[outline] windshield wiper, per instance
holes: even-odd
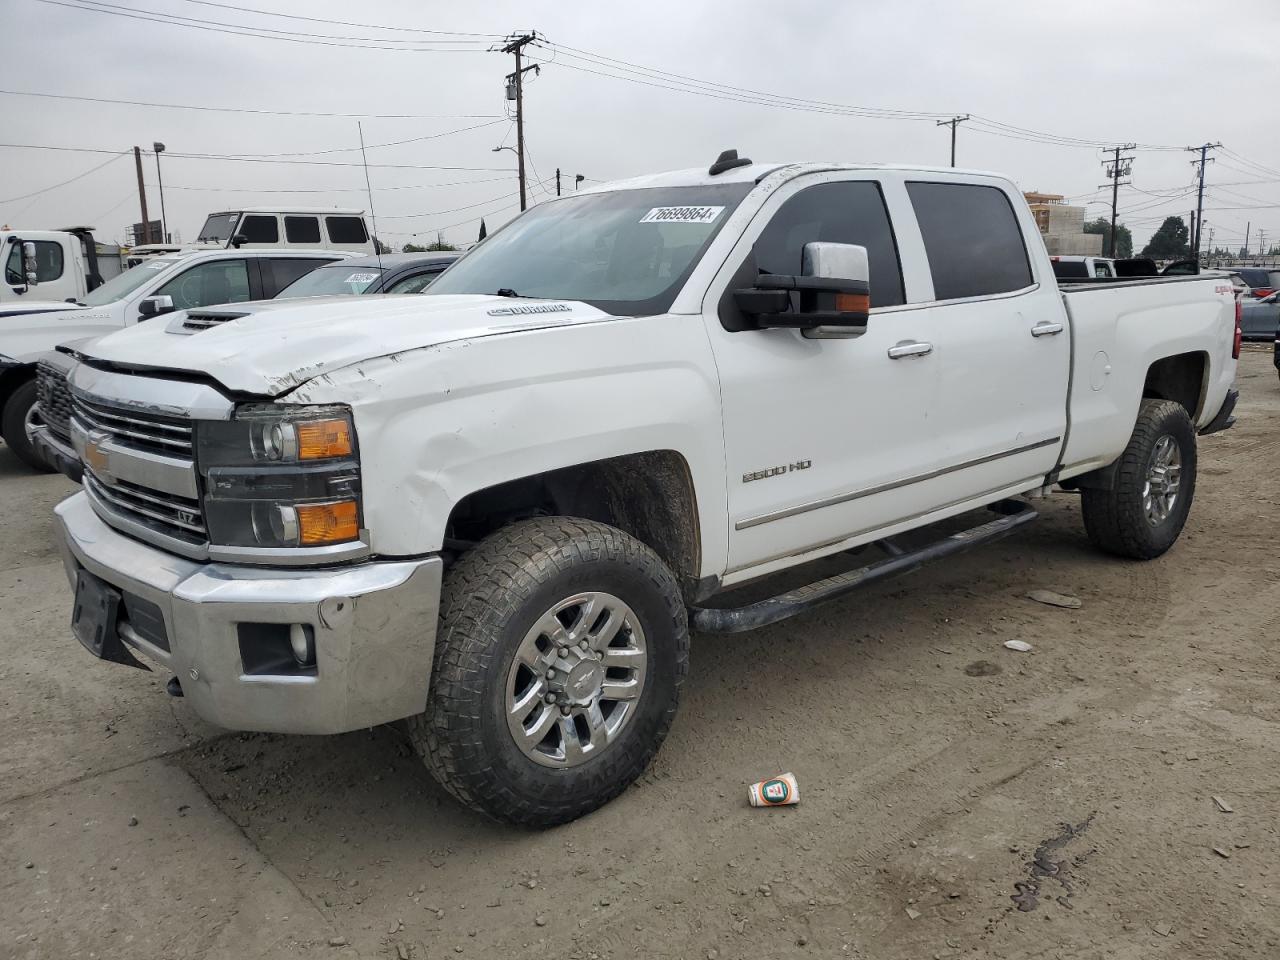
[[[499,288],[496,292],[497,296],[509,298],[519,298],[519,294],[511,288]]]

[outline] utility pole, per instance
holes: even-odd
[[[560,168],[556,168],[555,174],[556,192],[557,197],[561,196],[561,172]]]
[[[516,110],[518,172],[521,212],[527,208],[527,191],[525,162],[523,100],[523,76],[530,70],[540,73],[540,66],[536,64],[522,67],[522,55],[524,47],[538,39],[536,32],[512,34],[502,46],[490,49],[514,55],[515,59],[515,70],[506,76],[507,100],[515,100]]]
[[[1259,251],[1260,257],[1265,257],[1267,254],[1267,250],[1265,242],[1265,237],[1266,233],[1265,229],[1260,228],[1258,236]]]
[[[1194,258],[1196,255],[1196,250],[1195,239],[1197,235],[1197,212],[1193,209],[1189,215],[1188,221],[1189,227],[1189,255]]]
[[[140,148],[135,145],[134,149],[138,188],[141,210],[143,238],[141,243],[151,243],[150,224],[148,217],[147,205]]]
[[[1248,254],[1249,241],[1251,229],[1251,221],[1247,221],[1245,239],[1243,249],[1241,256],[1243,258],[1247,258]]]
[[[1123,151],[1135,149],[1136,145],[1131,143],[1114,147],[1109,152],[1113,155],[1111,159],[1103,161],[1104,168],[1111,183],[1112,196],[1111,205],[1111,214],[1108,250],[1107,255],[1113,258],[1117,257],[1116,250],[1118,188],[1121,184],[1121,178],[1130,175],[1133,156],[1120,156]]]
[[[1197,152],[1201,155],[1198,160],[1191,161],[1192,165],[1198,167],[1198,188],[1196,226],[1192,251],[1192,257],[1198,260],[1200,248],[1205,169],[1208,162],[1213,162],[1212,158],[1207,158],[1208,151],[1221,147],[1221,143],[1206,143],[1198,147],[1189,147],[1184,149],[1190,152]]]
[[[954,117],[950,120],[936,122],[936,126],[951,126],[951,132],[950,165],[953,169],[956,165],[956,131],[959,124],[970,119],[969,115]]]

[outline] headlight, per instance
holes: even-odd
[[[359,539],[361,523],[360,475],[354,426],[349,408],[342,406],[312,406],[255,404],[238,407],[232,421],[199,421],[196,432],[198,469],[204,479],[206,519],[211,542],[219,545],[253,547],[310,547],[344,543]]]

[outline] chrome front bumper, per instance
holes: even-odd
[[[173,672],[181,682],[183,693],[201,718],[228,729],[317,734],[340,733],[414,715],[425,709],[434,649],[442,569],[441,558],[378,562],[328,569],[245,567],[188,560],[127,537],[100,520],[81,491],[55,508],[61,530],[59,545],[73,590],[81,567],[116,589],[157,606],[163,618],[167,651],[125,625],[119,635],[131,650]],[[315,632],[315,668],[306,674],[246,671],[241,647],[264,625],[307,625]]]

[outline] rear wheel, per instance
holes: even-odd
[[[445,578],[432,684],[426,712],[408,723],[414,742],[435,777],[462,803],[499,820],[530,826],[549,826],[573,820],[611,800],[645,769],[669,731],[688,666],[689,638],[685,610],[676,579],[654,551],[625,533],[603,524],[568,518],[541,518],[510,525],[465,554]]]
[[[0,432],[5,442],[20,459],[29,466],[41,472],[52,472],[54,468],[41,457],[32,444],[28,431],[38,423],[37,398],[37,385],[34,379],[20,384],[10,395],[0,416]]]
[[[1082,510],[1086,531],[1094,544],[1107,552],[1136,559],[1151,559],[1165,553],[1179,537],[1187,518],[1195,492],[1197,458],[1196,433],[1184,407],[1177,402],[1150,399],[1142,401],[1134,433],[1116,465],[1114,486],[1110,489],[1083,489]]]

